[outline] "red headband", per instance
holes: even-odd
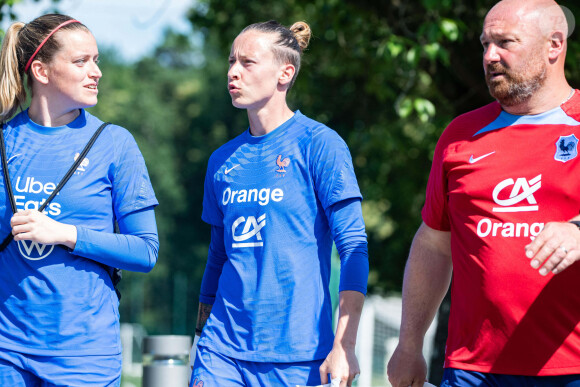
[[[50,32],[40,44],[36,50],[32,55],[28,61],[25,67],[25,72],[28,72],[27,71],[35,57],[43,46],[52,35],[58,31],[62,27],[72,23],[80,23],[79,21],[72,19],[64,22],[59,25]]]

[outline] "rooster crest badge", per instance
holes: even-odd
[[[282,158],[282,155],[278,155],[276,162],[278,169],[275,171],[282,174],[285,174],[286,172],[285,166],[286,167],[290,164],[290,160],[287,156],[287,158]]]
[[[565,162],[575,158],[578,154],[577,147],[579,140],[574,134],[566,136],[560,136],[556,144],[556,152],[553,158],[558,161]]]

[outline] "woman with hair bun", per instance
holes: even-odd
[[[94,37],[86,26],[66,15],[48,14],[27,23],[16,22],[9,27],[3,40],[0,56],[0,116],[2,127],[3,162],[0,166],[0,300],[0,386],[119,386],[121,374],[121,350],[118,299],[114,285],[113,268],[149,272],[157,261],[158,241],[154,210],[157,203],[143,158],[132,135],[122,127],[102,122],[84,109],[97,104],[98,84],[102,74],[98,66],[99,53]],[[23,110],[27,91],[25,79],[30,93],[30,106]],[[86,146],[96,133],[100,133],[90,148]],[[114,232],[115,222],[119,233]]]
[[[366,288],[369,267],[365,229],[361,208],[361,198],[348,147],[336,132],[288,107],[286,97],[299,71],[302,52],[308,45],[311,34],[309,25],[301,21],[287,28],[274,21],[248,25],[234,40],[229,58],[228,89],[234,106],[247,111],[249,122],[247,130],[215,151],[210,158],[205,181],[202,219],[211,225],[211,242],[201,288],[195,341],[190,358],[193,370],[190,386],[281,386],[316,385],[333,381],[333,385],[349,386],[360,371],[354,351],[356,336]],[[331,252],[334,240],[341,259],[339,315],[335,337],[332,328],[332,312],[329,288]]]

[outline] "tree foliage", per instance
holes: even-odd
[[[374,1],[304,0],[245,2],[229,0],[200,0],[189,13],[193,26],[204,34],[206,47],[216,53],[222,62],[210,64],[226,70],[226,60],[232,40],[247,24],[274,19],[288,26],[301,19],[309,23],[313,32],[313,39],[305,54],[301,72],[290,96],[294,107],[337,130],[345,139],[351,150],[364,199],[363,206],[368,235],[371,267],[370,286],[372,291],[397,291],[401,288],[403,268],[413,235],[420,222],[420,211],[433,150],[438,136],[454,116],[491,102],[483,77],[479,37],[484,16],[495,1],[486,0],[466,1],[452,0]],[[578,68],[577,61],[571,58],[571,73],[577,80]],[[562,3],[577,11],[577,5]]]
[[[150,275],[125,273],[121,306],[122,320],[143,322],[150,333],[189,333],[193,331],[200,281],[205,263],[210,229],[201,220],[204,174],[210,153],[247,128],[246,112],[233,108],[225,86],[230,44],[247,24],[274,19],[288,26],[299,19],[309,22],[314,36],[304,55],[301,72],[289,96],[291,107],[335,129],[349,144],[364,200],[363,207],[368,236],[371,273],[368,285],[371,292],[400,292],[407,254],[414,234],[421,221],[420,212],[433,151],[438,137],[452,118],[491,101],[483,77],[479,37],[484,16],[495,0],[394,0],[390,1],[352,0],[300,0],[274,1],[195,0],[188,15],[193,27],[194,38],[167,31],[163,42],[152,55],[133,63],[118,62],[114,51],[103,49],[99,104],[91,111],[102,119],[124,126],[134,134],[145,157],[160,205],[156,211],[161,242],[159,263]],[[567,75],[572,85],[577,86],[580,79],[580,41],[575,30],[568,45]],[[1,16],[9,17],[14,0],[0,0]],[[580,16],[580,4],[570,0],[559,2]]]

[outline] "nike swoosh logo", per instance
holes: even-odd
[[[227,167],[224,172],[226,175],[234,169],[240,166],[240,164],[237,164],[232,167],[228,169]]]
[[[21,155],[22,154],[18,154],[14,155],[7,160],[7,164],[8,163],[15,158]]]
[[[469,159],[469,163],[472,164],[478,161],[495,153],[495,151],[489,153],[476,158],[472,157],[474,156],[472,154]]]

